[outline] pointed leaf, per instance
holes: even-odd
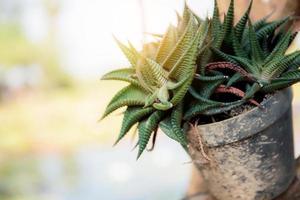
[[[181,127],[182,118],[183,112],[183,104],[181,103],[174,108],[171,114],[171,118],[170,123],[171,121],[171,127],[173,132],[175,136],[182,145],[185,146],[187,145],[187,140],[185,135]]]
[[[174,89],[174,94],[170,102],[174,105],[177,105],[181,100],[182,102],[182,100],[187,92],[189,87],[191,84],[193,80],[193,74],[189,75],[188,74],[189,78],[185,79],[187,80],[182,84],[182,86],[175,90]]]
[[[148,143],[152,133],[153,132],[158,128],[158,125],[160,121],[163,117],[165,113],[162,111],[157,111],[150,115],[151,116],[147,119],[146,119],[139,123],[138,129],[139,137],[139,149],[137,159],[139,158],[145,149]]]
[[[228,9],[227,13],[225,17],[223,26],[222,35],[225,35],[222,37],[225,37],[229,35],[230,35],[232,28],[233,30],[234,18],[234,0],[231,0],[230,3],[230,5]],[[220,45],[222,44],[217,44]],[[216,47],[218,47],[217,45]]]
[[[253,2],[253,0],[251,0],[247,10],[246,11],[239,21],[235,27],[235,35],[238,43],[239,42],[243,39],[242,38],[243,34],[247,23],[249,18],[249,14],[251,10]]]
[[[259,44],[258,37],[257,39],[255,31],[250,20],[249,21],[249,39],[251,47],[252,52],[251,54],[252,60],[253,62],[262,64],[263,59],[263,55],[262,50]]]
[[[131,128],[133,125],[140,121],[145,117],[152,113],[154,110],[153,108],[149,108],[133,107],[128,107],[124,115],[121,129],[120,133],[116,142],[114,143],[116,144],[122,139]]]
[[[172,129],[171,122],[171,121],[170,117],[168,117],[165,119],[161,122],[160,122],[159,126],[163,133],[164,133],[170,138],[180,143],[181,143],[181,141],[177,136]]]
[[[275,59],[275,58],[279,56],[283,56],[287,49],[289,45],[290,41],[290,39],[292,35],[291,31],[288,31],[277,44],[270,54],[268,56],[265,61],[265,63],[268,63]]]
[[[245,78],[239,73],[235,73],[229,80],[226,85],[228,87],[232,86],[234,84],[239,81],[243,80]]]
[[[284,73],[280,76],[281,77],[273,80],[275,81],[287,81],[291,80],[300,81],[300,70],[296,70],[294,71],[289,71]]]
[[[102,119],[104,118],[112,112],[119,108],[123,107],[124,106],[129,106],[144,105],[145,103],[145,98],[147,97],[147,93],[139,88],[135,86],[131,85],[129,85],[118,92],[112,99],[108,105],[102,117]]]
[[[275,21],[263,27],[256,33],[257,35],[258,40],[261,40],[262,39],[268,35],[274,32],[275,32],[276,29],[281,26],[288,22],[289,22],[290,18],[289,16],[287,17],[286,17],[282,19]]]
[[[208,32],[208,22],[206,21],[201,24],[194,37],[189,43],[189,45],[186,49],[177,59],[168,76],[177,80],[181,80],[195,71],[196,60],[198,55],[198,50],[203,46],[204,42],[205,39]]]
[[[159,48],[158,48],[156,56],[156,62],[160,64],[164,63],[163,62],[169,54],[170,52],[173,48],[176,43],[177,39],[177,32],[176,28],[172,25],[170,25],[167,31],[164,35],[161,41],[160,42]]]
[[[300,56],[300,51],[297,51],[293,53],[288,55],[281,59],[275,62],[272,62],[270,65],[266,66],[266,67],[262,74],[262,78],[266,80],[270,80],[271,79],[276,78],[281,75],[284,71],[286,71],[296,58]]]
[[[234,31],[232,31],[232,45],[235,55],[240,57],[247,58],[248,58],[248,56],[244,49],[243,50],[241,43],[240,45],[239,40]]]
[[[214,53],[215,54],[219,57],[226,61],[231,62],[231,63],[239,65],[239,61],[238,63],[233,57],[232,59],[231,55],[225,53],[216,48],[212,47],[211,48],[211,49]]]
[[[138,87],[145,89],[138,81],[138,80],[134,78],[135,74],[135,69],[131,68],[123,68],[125,69],[120,69],[112,71],[108,73],[103,76],[102,76],[101,80],[118,80],[127,82],[132,84]]]
[[[274,81],[267,85],[262,88],[262,91],[265,93],[272,93],[278,90],[279,90],[290,87],[292,85],[298,82],[299,81],[294,80],[286,81],[278,81],[274,80]]]
[[[235,63],[236,62],[240,65],[248,72],[255,76],[256,75],[260,74],[260,70],[257,66],[252,64],[251,61],[245,58],[235,56],[231,56],[231,58],[235,59]]]
[[[125,56],[126,56],[132,67],[135,67],[137,63],[137,59],[136,54],[137,51],[131,46],[130,48],[125,45],[119,41],[119,40],[114,37],[114,38],[117,43],[119,47],[122,51]]]
[[[148,67],[150,74],[150,78],[154,79],[158,86],[162,86],[167,80],[167,76],[168,76],[166,71],[162,68],[162,66],[157,63],[153,60],[148,58],[146,59],[148,66],[146,67]]]
[[[195,35],[197,26],[195,20],[195,18],[190,14],[191,16],[188,24],[185,30],[177,42],[173,47],[173,48],[169,53],[168,55],[162,63],[162,65],[165,69],[170,70],[172,69],[177,62],[178,60],[181,56],[190,46],[192,42]]]
[[[219,36],[221,27],[221,23],[219,14],[219,10],[217,2],[217,0],[214,0],[214,8],[212,22],[212,31],[211,31],[214,38],[216,39],[220,38],[217,36]],[[216,43],[218,43],[217,41]]]

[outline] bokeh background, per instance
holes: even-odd
[[[135,143],[130,135],[116,147],[112,147],[120,127],[120,111],[99,123],[98,120],[106,105],[117,89],[123,86],[122,83],[108,81],[104,82],[98,79],[107,71],[128,65],[113,39],[112,34],[123,41],[129,40],[139,49],[143,40],[148,40],[146,33],[162,33],[170,22],[176,23],[175,9],[181,13],[184,1],[163,0],[0,0],[0,200],[128,200],[179,199],[184,195],[188,185],[191,168],[191,161],[178,144],[159,134],[155,150],[150,153],[145,153],[137,163],[135,159],[136,153],[131,151]],[[294,116],[296,155],[300,155],[300,85],[295,85]],[[187,2],[192,9],[202,17],[212,14],[213,0],[192,0]]]

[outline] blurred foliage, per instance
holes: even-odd
[[[40,184],[36,181],[40,179],[39,171],[37,169],[36,160],[25,157],[20,159],[10,158],[10,162],[1,162],[0,173],[1,180],[0,187],[0,200],[13,200],[24,199],[24,197],[21,198],[23,190],[32,191]],[[23,164],[26,163],[26,165]]]
[[[3,200],[54,200],[58,199],[48,194],[52,191],[51,180],[55,174],[45,175],[45,166],[47,166],[47,160],[44,160],[36,154],[21,157],[13,156],[4,156],[0,161],[0,175],[1,179],[0,186],[0,199]],[[72,186],[77,183],[77,170],[75,161],[73,156],[69,154],[61,155],[61,166],[64,173],[58,177],[63,180],[61,184],[67,187]]]
[[[23,66],[24,67],[29,66],[32,64],[37,64],[41,66],[44,73],[44,84],[47,86],[72,86],[72,80],[70,76],[60,68],[58,57],[56,50],[51,39],[47,40],[41,44],[36,44],[28,40],[20,28],[18,24],[0,24],[0,66],[7,70],[14,67],[19,66],[17,67]]]
[[[0,106],[0,119],[1,123],[0,128],[0,154],[10,153],[41,152],[56,150],[68,151],[81,144],[90,143],[96,143],[112,145],[120,126],[121,116],[108,118],[101,123],[96,122],[100,117],[99,113],[104,112],[104,106],[113,95],[113,91],[124,86],[124,84],[109,82],[99,84],[99,82],[87,83],[82,83],[71,88],[62,88],[54,90],[37,91],[23,95],[13,100],[4,102]]]
[[[35,45],[27,40],[26,38],[22,33],[19,27],[15,24],[1,24],[0,27],[0,63],[5,67],[12,67],[16,65],[22,64],[27,65],[27,64],[31,64],[36,61],[39,57],[38,55],[39,53],[39,49],[37,45]]]

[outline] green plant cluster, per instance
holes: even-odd
[[[202,20],[197,16],[185,5],[183,16],[178,16],[178,22],[176,26],[170,25],[164,35],[155,35],[155,41],[144,45],[141,51],[136,50],[131,44],[125,45],[117,40],[118,45],[130,62],[130,67],[113,71],[103,76],[101,80],[121,80],[130,84],[118,92],[109,103],[102,118],[122,107],[127,107],[125,112],[121,130],[116,143],[120,141],[134,125],[138,124],[138,159],[146,148],[152,134],[155,142],[156,131],[160,127],[165,134],[185,147],[188,143],[183,130],[184,124],[202,115],[212,116],[228,111],[245,104],[251,104],[261,107],[256,97],[260,95],[270,94],[290,86],[300,81],[300,50],[287,54],[287,50],[297,34],[292,32],[290,24],[292,17],[287,17],[281,20],[269,22],[268,16],[252,24],[249,17],[252,1],[244,14],[238,22],[234,23],[234,0],[232,0],[224,19],[220,17],[216,0],[213,18]]]

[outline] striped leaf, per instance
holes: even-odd
[[[126,56],[132,67],[135,67],[137,63],[138,58],[137,57],[136,52],[137,52],[132,46],[128,47],[122,43],[115,37],[114,38],[118,45],[121,50],[125,56]]]
[[[263,59],[263,55],[262,50],[260,46],[259,41],[257,37],[254,29],[250,20],[249,21],[249,39],[251,48],[252,56],[252,61],[258,63],[262,64]]]
[[[162,119],[165,114],[163,111],[157,111],[150,115],[150,117],[140,122],[138,126],[139,139],[138,141],[139,149],[137,159],[139,158],[145,149],[148,143],[152,133],[158,128],[158,125],[159,123]]]
[[[246,12],[244,14],[236,25],[235,28],[235,30],[236,42],[240,42],[242,39],[243,34],[245,30],[246,25],[248,21],[250,12],[252,7],[253,1],[254,0],[251,0]]]
[[[300,57],[300,51],[297,51],[284,57],[280,59],[276,62],[272,62],[271,64],[266,67],[262,74],[263,79],[269,80],[275,78],[279,77],[284,71],[286,71],[293,62],[297,57]]]
[[[171,118],[170,119],[172,131],[179,142],[184,146],[188,145],[187,144],[187,140],[185,135],[181,127],[182,118],[183,112],[183,103],[180,103],[174,108],[171,114]]]
[[[138,87],[145,89],[139,82],[135,77],[134,79],[135,73],[135,69],[131,68],[123,68],[125,69],[120,69],[112,71],[108,73],[103,76],[102,76],[101,80],[118,80],[127,82],[132,84]]]
[[[115,145],[124,137],[131,128],[132,126],[140,121],[144,118],[146,117],[154,111],[154,109],[152,108],[145,108],[141,109],[140,107],[128,107],[124,115],[122,125],[119,136],[118,137],[115,143]]]
[[[118,92],[112,99],[108,105],[102,117],[102,119],[106,117],[108,115],[119,108],[126,106],[136,106],[141,105],[142,107],[145,103],[145,98],[147,97],[147,93],[139,88],[135,86],[131,85],[129,85]]]
[[[160,44],[156,54],[156,62],[160,64],[164,63],[163,62],[169,54],[169,52],[173,49],[175,44],[176,44],[178,35],[177,32],[176,27],[175,27],[172,25],[170,25],[166,33],[163,37],[161,41],[160,40]]]

